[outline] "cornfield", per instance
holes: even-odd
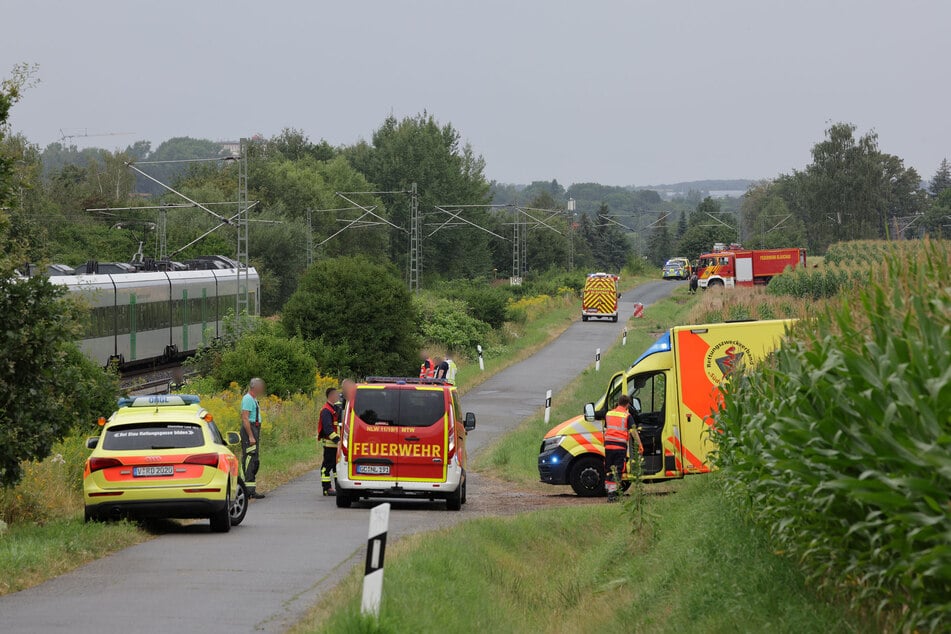
[[[770,532],[775,548],[800,561],[808,576],[819,586],[847,596],[857,610],[877,609],[884,628],[937,631],[951,624],[951,374],[951,253],[948,243],[917,243],[915,248],[882,252],[882,264],[859,289],[817,311],[816,319],[802,320],[770,363],[762,364],[725,385],[723,406],[718,415],[718,464],[725,472],[728,495]],[[844,252],[850,245],[837,245],[829,254]]]
[[[903,256],[910,256],[922,248],[923,242],[914,240],[894,242],[875,240],[866,240],[838,243],[834,244],[829,247],[824,259],[825,264],[840,264],[881,263],[889,256],[897,253]]]

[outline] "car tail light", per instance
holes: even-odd
[[[112,467],[122,466],[122,462],[115,458],[97,457],[93,457],[88,460],[89,469],[90,473]]]
[[[197,454],[188,457],[182,462],[186,464],[198,464],[213,467],[217,467],[219,463],[219,454],[215,453],[206,453],[204,454]]]

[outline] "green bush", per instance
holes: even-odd
[[[218,389],[224,389],[233,381],[244,387],[252,377],[260,377],[266,382],[269,393],[285,396],[296,393],[308,393],[313,390],[317,366],[306,345],[300,338],[288,339],[265,332],[253,332],[241,337],[232,349],[227,350],[221,354],[220,361],[213,373]]]
[[[506,319],[506,303],[511,294],[502,287],[490,286],[486,281],[478,281],[459,280],[451,282],[444,282],[437,287],[436,292],[438,296],[463,302],[467,313],[475,319],[488,324],[493,328],[500,328]]]
[[[420,332],[427,341],[461,353],[470,353],[478,344],[485,344],[491,328],[488,324],[472,317],[467,312],[467,307],[464,301],[422,295],[416,302],[420,317]]]
[[[951,621],[951,515],[947,501],[951,490],[951,286],[951,251],[946,243],[925,245],[915,257],[892,252],[880,277],[861,289],[854,301],[844,301],[812,321],[801,323],[773,359],[726,385],[723,408],[718,415],[718,464],[729,474],[724,480],[732,498],[746,507],[756,521],[769,529],[778,549],[801,561],[812,580],[843,589],[859,609],[876,607],[905,629],[940,630]]]
[[[357,375],[399,375],[418,370],[418,341],[416,335],[417,320],[409,291],[393,268],[373,263],[362,257],[341,257],[318,262],[304,274],[297,289],[284,307],[282,321],[288,333],[304,337],[323,372],[336,376]]]

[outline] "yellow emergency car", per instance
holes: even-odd
[[[86,462],[83,479],[83,490],[86,521],[127,517],[140,518],[209,518],[213,532],[226,532],[243,520],[247,511],[248,495],[240,476],[239,461],[227,445],[241,442],[238,434],[230,431],[226,438],[222,436],[209,413],[200,406],[198,397],[189,395],[158,395],[119,399],[119,409],[107,420],[100,418],[101,434],[87,439],[87,447],[93,451]]]

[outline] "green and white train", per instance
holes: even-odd
[[[225,316],[235,311],[239,284],[243,287],[246,279],[248,288],[248,314],[259,315],[260,280],[255,268],[248,268],[246,278],[244,268],[213,268],[205,270],[149,271],[103,274],[54,275],[49,278],[51,283],[65,285],[71,294],[81,297],[90,309],[80,347],[89,357],[104,365],[115,361],[121,368],[154,365],[180,359],[192,353],[200,346],[223,334]]]

